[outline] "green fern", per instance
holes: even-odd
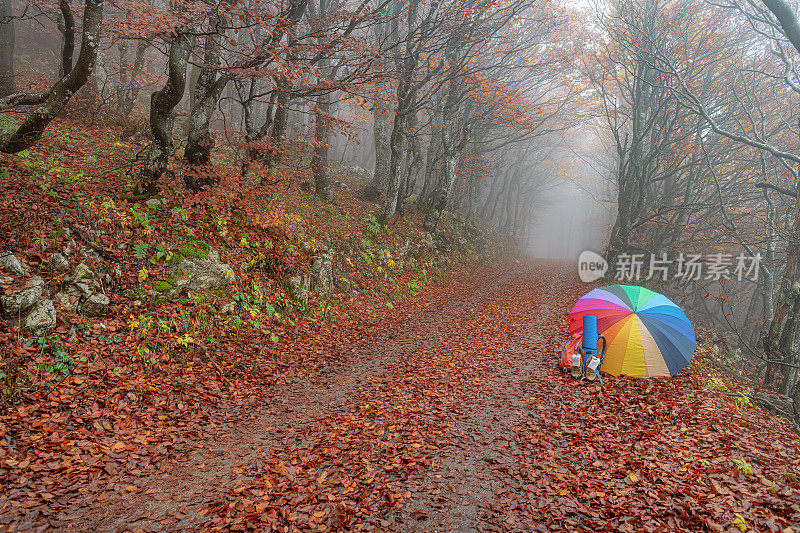
[[[133,255],[137,260],[142,260],[148,257],[148,252],[151,246],[149,243],[143,242],[137,242],[133,247]]]

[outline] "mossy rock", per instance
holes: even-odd
[[[134,300],[140,299],[146,296],[146,292],[142,289],[137,287],[138,288],[131,288],[125,289],[120,293],[123,297]]]
[[[156,291],[162,293],[166,293],[172,291],[175,287],[173,284],[167,281],[159,280],[153,280],[151,283],[152,288]]]
[[[173,284],[177,284],[182,281],[188,280],[190,276],[187,272],[182,269],[179,269],[172,271],[174,273],[168,279],[169,282]]]
[[[178,250],[173,255],[168,264],[171,265],[177,265],[185,260],[198,259],[208,259],[211,249],[209,245],[201,241],[190,241],[181,244]]]
[[[208,258],[209,253],[211,249],[209,245],[200,241],[192,241],[181,244],[178,253],[185,258],[189,259],[193,258],[202,259]]]

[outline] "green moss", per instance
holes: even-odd
[[[210,250],[210,246],[207,244],[200,241],[190,241],[181,245],[177,254],[186,258],[196,258],[203,259],[208,257]]]
[[[145,291],[139,288],[132,288],[130,289],[124,289],[121,293],[123,297],[133,300],[140,299],[146,295]]]
[[[187,272],[181,269],[177,269],[172,271],[172,275],[168,277],[168,282],[176,286],[180,281],[186,280],[190,277]]]
[[[158,280],[153,280],[151,284],[153,289],[158,292],[165,293],[169,292],[169,291],[173,290],[174,286],[170,283],[166,281]]]

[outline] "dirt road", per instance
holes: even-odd
[[[747,528],[778,531],[799,522],[798,444],[786,425],[705,386],[705,369],[697,363],[671,380],[606,379],[605,384],[576,383],[554,370],[555,354],[565,336],[566,312],[587,287],[576,280],[569,266],[539,262],[496,270],[460,281],[397,312],[397,320],[369,328],[341,329],[326,344],[332,363],[314,374],[267,392],[245,421],[227,422],[223,412],[201,438],[185,444],[181,457],[147,476],[120,476],[75,518],[69,529],[98,531],[269,530],[475,531],[596,530],[623,531]]]

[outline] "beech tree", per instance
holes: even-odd
[[[169,50],[167,68],[167,80],[163,87],[152,94],[150,102],[150,116],[149,121],[152,140],[138,175],[138,182],[133,194],[140,196],[150,196],[156,194],[158,181],[166,170],[174,150],[173,135],[174,117],[174,109],[182,99],[186,84],[187,61],[191,50],[191,40],[185,28],[177,28],[169,41]]]
[[[694,281],[694,307],[738,333],[743,349],[763,361],[764,383],[785,394],[796,390],[800,310],[800,212],[798,208],[798,100],[799,94],[797,13],[784,0],[756,2],[733,0],[721,3],[630,1],[614,3],[615,9],[604,22],[610,45],[607,53],[596,56],[599,74],[593,79],[599,95],[601,113],[609,122],[617,157],[619,192],[618,214],[610,242],[609,255],[623,251],[683,250],[742,252],[762,255],[757,283],[733,296],[746,304],[746,318],[736,324],[732,308],[710,310],[702,295],[709,294],[711,281]],[[795,394],[795,410],[800,416],[800,395]]]
[[[103,0],[86,0],[83,12],[81,47],[77,60],[73,66],[71,49],[74,44],[66,38],[62,47],[63,51],[61,68],[64,74],[48,91],[41,93],[16,93],[0,98],[0,112],[20,105],[32,105],[36,107],[29,112],[22,123],[17,127],[8,127],[0,131],[0,151],[7,153],[17,153],[37,143],[48,125],[63,109],[71,98],[87,81],[95,66],[102,28],[103,12]]]
[[[118,119],[125,119],[130,115],[139,96],[142,88],[139,78],[143,71],[145,60],[145,55],[149,47],[147,39],[139,39],[137,43],[132,64],[128,58],[129,42],[124,38],[119,41],[118,50],[120,59],[119,72],[119,81],[115,91],[116,107],[115,114]]]
[[[394,79],[396,86],[394,119],[389,140],[390,163],[386,195],[378,215],[379,222],[386,224],[397,210],[402,186],[401,163],[409,118],[424,109],[436,108],[438,112],[432,120],[434,130],[426,172],[427,189],[421,204],[430,206],[425,227],[430,231],[436,230],[439,219],[451,196],[459,156],[469,141],[474,105],[478,94],[487,87],[484,80],[500,75],[502,80],[525,85],[508,73],[523,69],[534,70],[536,65],[526,54],[537,44],[542,44],[543,36],[558,27],[558,17],[550,11],[550,3],[535,4],[512,2],[435,4],[429,7],[411,3],[404,7],[404,24],[395,32]],[[442,179],[434,189],[432,175],[436,166],[435,157],[441,151]],[[433,194],[433,189],[438,190],[435,201],[425,202]],[[521,25],[513,29],[509,25],[512,20]],[[418,118],[411,118],[412,125]]]
[[[14,69],[14,43],[15,39],[14,26],[14,18],[11,0],[0,0],[0,98],[17,92]]]

